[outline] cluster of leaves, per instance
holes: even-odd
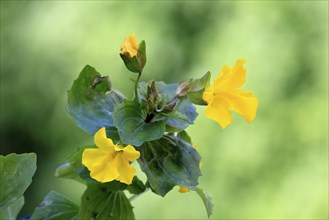
[[[81,163],[81,155],[84,148],[79,149],[69,160],[57,169],[56,176],[61,177],[71,178],[87,184],[87,189],[82,198],[80,213],[80,218],[113,219],[133,219],[134,215],[130,203],[123,190],[127,190],[131,193],[137,195],[149,188],[156,194],[164,196],[175,186],[179,185],[198,192],[205,204],[209,215],[211,214],[212,208],[210,199],[201,189],[197,188],[198,178],[202,175],[199,167],[200,161],[200,154],[192,147],[191,139],[184,129],[193,123],[197,116],[195,104],[205,104],[202,98],[202,94],[210,79],[210,72],[206,73],[202,78],[195,80],[188,80],[178,84],[167,84],[163,82],[138,82],[146,61],[145,42],[141,41],[137,56],[131,57],[120,54],[128,70],[139,74],[135,83],[135,97],[131,99],[126,98],[119,92],[113,88],[108,77],[104,77],[92,67],[88,65],[84,68],[68,92],[68,101],[67,110],[75,119],[79,127],[93,135],[101,128],[106,127],[107,137],[111,138],[116,144],[125,145],[133,145],[141,154],[138,162],[142,170],[147,175],[147,180],[145,184],[135,177],[132,184],[128,186],[117,181],[113,181],[109,183],[99,183],[90,178],[89,172]]]
[[[88,65],[83,69],[68,92],[68,99],[67,110],[76,121],[79,127],[93,135],[101,128],[106,127],[107,137],[112,139],[116,144],[125,145],[133,145],[140,153],[141,157],[137,160],[142,170],[146,174],[147,180],[144,184],[136,175],[130,185],[125,184],[115,180],[107,183],[100,183],[90,177],[90,172],[82,163],[82,154],[85,148],[97,147],[93,145],[80,148],[69,157],[67,162],[63,163],[56,169],[55,176],[58,177],[72,179],[86,185],[86,191],[82,194],[80,208],[64,196],[55,192],[50,192],[36,209],[30,218],[34,220],[41,219],[117,219],[134,219],[133,207],[130,202],[135,197],[149,189],[157,195],[164,196],[177,185],[185,187],[192,191],[196,191],[203,201],[209,217],[212,211],[211,198],[198,187],[198,179],[201,175],[200,166],[201,157],[192,144],[191,139],[185,130],[188,126],[192,124],[198,115],[194,104],[204,105],[202,94],[209,83],[210,73],[206,73],[202,78],[194,80],[187,80],[178,84],[167,84],[163,82],[139,82],[141,74],[146,62],[145,42],[141,41],[137,56],[131,57],[120,54],[128,70],[138,74],[135,84],[135,96],[131,99],[127,98],[112,87],[110,79],[101,75],[96,69]],[[35,167],[29,171],[22,170],[27,181],[21,191],[16,191],[15,195],[1,195],[1,212],[8,216],[17,214],[23,203],[22,194],[30,182],[31,176],[35,172]],[[13,199],[3,204],[2,201],[8,196]],[[129,200],[125,193],[125,189],[133,196]],[[1,170],[5,166],[1,160]],[[0,187],[8,187],[4,183]],[[8,181],[13,177],[9,176]]]

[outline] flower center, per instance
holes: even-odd
[[[111,159],[110,157],[111,161],[113,159],[119,154],[123,153],[123,151],[121,150],[117,151],[115,151],[112,153],[110,155]]]
[[[113,152],[111,155],[112,159],[114,159],[119,152]]]

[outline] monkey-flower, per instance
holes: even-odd
[[[132,180],[136,173],[136,169],[131,165],[130,165],[129,161],[133,161],[139,158],[140,154],[133,146],[129,145],[125,147],[118,145],[114,144],[111,139],[107,138],[105,128],[101,128],[94,136],[94,141],[97,147],[98,148],[88,148],[84,150],[82,157],[82,163],[87,167],[90,172],[90,176],[94,179],[102,183],[117,180],[123,183],[127,184],[131,184]]]
[[[258,103],[256,96],[250,92],[245,91],[240,88],[244,83],[246,78],[246,70],[243,66],[246,60],[238,60],[233,68],[231,68],[226,65],[222,68],[220,75],[216,78],[213,85],[208,86],[203,94],[203,99],[207,102],[206,113],[205,111],[206,116],[214,120],[220,124],[222,128],[227,127],[232,121],[232,110],[235,111],[245,118],[247,122],[251,122],[255,118],[257,109]]]

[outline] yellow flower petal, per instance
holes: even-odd
[[[231,68],[226,65],[223,67],[221,72],[219,76],[215,81],[214,84],[216,88],[216,90],[221,90],[238,88],[242,86],[245,82],[246,76],[246,69],[242,66],[245,62],[245,60],[240,59],[242,60],[238,60],[233,68]]]
[[[91,177],[100,182],[108,182],[113,180],[118,177],[119,174],[115,166],[113,166],[112,154],[105,150],[101,148],[85,149],[82,155],[82,163],[87,167],[90,172]]]
[[[215,89],[213,85],[209,85],[211,86],[208,86],[205,90],[203,94],[203,100],[205,100],[208,104],[213,102],[214,95],[215,91]]]
[[[232,114],[229,110],[229,105],[225,99],[220,98],[216,97],[216,99],[206,107],[206,109],[205,113],[207,117],[212,119],[216,121],[222,128],[226,128],[232,121]]]
[[[107,150],[111,152],[114,152],[114,145],[111,139],[107,138],[106,133],[106,131],[105,126],[98,131],[96,133],[94,137],[94,141],[97,147],[106,149]]]
[[[251,122],[256,116],[257,106],[258,108],[258,102],[256,96],[254,95],[250,92],[244,91],[240,89],[238,89],[233,92],[226,93],[222,93],[222,96],[225,96],[228,101],[230,105],[230,109],[231,109],[237,112],[243,117],[245,118],[247,122]]]
[[[130,56],[131,57],[133,57],[137,55],[139,47],[139,45],[135,35],[133,34],[131,35],[125,39],[124,43],[121,45],[120,49],[122,54],[126,54]]]
[[[113,158],[113,160],[109,160],[95,164],[92,169],[90,173],[90,176],[96,180],[103,183],[112,181],[118,177],[120,175],[116,166],[116,158]]]
[[[88,169],[88,167],[92,167],[94,165],[95,161],[103,161],[107,156],[107,152],[99,149],[100,148],[87,148],[89,149],[85,149],[82,155],[82,164],[86,166]]]
[[[130,184],[132,183],[132,180],[136,173],[136,169],[131,165],[129,163],[123,156],[121,152],[120,155],[117,155],[116,166],[118,169],[119,174],[121,174],[115,179],[123,183]]]
[[[134,146],[128,145],[122,149],[123,153],[123,158],[128,161],[134,161],[140,157],[140,152],[135,150]]]

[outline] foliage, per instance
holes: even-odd
[[[194,142],[199,144],[203,163],[203,176],[199,178],[200,186],[208,191],[216,204],[212,218],[284,218],[325,219],[328,215],[327,195],[328,191],[327,165],[328,127],[328,81],[323,78],[328,71],[328,9],[328,1],[250,2],[246,3],[221,1],[205,2],[192,2],[187,1],[163,2],[159,11],[151,10],[159,4],[155,2],[115,2],[103,1],[90,5],[77,3],[62,10],[65,2],[61,1],[41,5],[36,2],[2,1],[1,6],[1,121],[1,155],[10,153],[37,152],[39,172],[24,195],[25,201],[21,214],[30,213],[46,194],[50,188],[77,199],[84,187],[67,180],[54,180],[50,176],[56,164],[64,161],[76,147],[92,143],[92,137],[77,127],[73,119],[62,110],[67,101],[66,93],[86,63],[90,63],[101,73],[110,77],[114,87],[130,97],[131,91],[129,78],[137,75],[128,75],[117,53],[118,44],[128,27],[147,42],[148,59],[141,81],[153,80],[176,83],[189,78],[197,78],[210,69],[213,80],[221,65],[237,58],[246,58],[248,79],[245,86],[257,94],[260,102],[260,110],[255,123],[248,125],[243,123],[241,119],[233,116],[237,123],[223,130],[204,116],[204,107],[198,107],[199,118],[187,130]],[[205,218],[201,203],[194,193],[179,194],[175,188],[163,199],[158,198],[150,191],[132,202],[136,218]],[[187,202],[190,209],[178,209]],[[155,199],[148,208],[149,197]],[[312,205],[304,207],[305,200]],[[51,31],[44,31],[46,27],[51,27]],[[239,212],[234,211],[236,206],[240,207]],[[251,193],[256,199],[250,200]]]
[[[24,198],[23,194],[28,187],[32,181],[32,177],[36,170],[36,154],[32,153],[24,154],[10,154],[6,156],[0,155],[0,173],[1,177],[0,192],[0,219],[16,219],[18,213],[24,204]]]
[[[108,77],[103,77],[92,67],[87,64],[81,72],[79,76],[74,82],[71,88],[68,92],[68,98],[67,111],[74,117],[77,122],[78,126],[89,133],[93,134],[101,128],[104,127],[110,127],[113,125],[112,112],[114,111],[115,105],[122,102],[124,97],[120,93],[115,90],[111,88],[111,84]]]
[[[145,143],[141,148],[141,155],[142,155],[138,161],[142,169],[147,176],[148,180],[153,192],[162,196],[165,196],[174,186],[179,185],[184,186],[190,189],[195,189],[198,183],[198,177],[202,174],[199,168],[200,156],[194,148],[188,143],[176,137],[177,136],[164,135],[161,139],[154,141]]]
[[[81,207],[79,215],[80,215],[80,219],[94,219],[105,220],[128,219],[135,219],[130,202],[122,190],[119,186],[115,187],[114,188],[112,183],[106,184],[95,184],[89,185],[86,191],[82,196]]]
[[[83,69],[68,92],[68,99],[67,110],[75,119],[80,127],[93,135],[97,131],[105,126],[107,139],[102,139],[103,143],[96,144],[99,149],[98,151],[87,151],[91,153],[100,152],[97,158],[105,157],[107,153],[101,153],[102,147],[113,146],[106,144],[106,141],[114,141],[114,149],[122,145],[133,145],[140,153],[139,164],[147,177],[147,185],[134,176],[131,186],[115,180],[108,183],[98,183],[90,177],[88,169],[94,172],[107,172],[102,168],[98,168],[94,166],[105,167],[109,163],[104,160],[90,164],[87,168],[83,165],[83,151],[89,147],[81,148],[71,155],[68,161],[59,166],[54,176],[73,179],[87,185],[87,189],[82,197],[81,207],[79,212],[80,218],[113,219],[134,219],[133,209],[123,191],[127,190],[131,193],[137,195],[145,192],[148,187],[157,195],[165,196],[174,186],[179,185],[195,190],[198,184],[198,179],[201,175],[200,166],[200,154],[192,147],[191,140],[185,130],[188,126],[192,124],[197,116],[196,108],[193,104],[205,104],[202,98],[203,93],[209,84],[210,76],[209,72],[199,79],[186,81],[179,84],[167,84],[163,82],[139,82],[146,60],[146,46],[143,40],[138,46],[136,38],[132,35],[124,41],[120,55],[127,69],[138,74],[135,84],[135,96],[131,99],[125,97],[113,89],[108,77],[101,76],[94,68],[88,65]],[[113,151],[112,167],[116,164],[116,151]],[[201,196],[206,201],[209,197]],[[205,202],[208,211],[209,203]]]
[[[35,210],[32,216],[31,215],[31,220],[41,220],[48,219],[59,220],[64,219],[77,220],[79,219],[78,215],[79,207],[73,203],[65,197],[57,192],[51,191],[46,196],[41,203]]]
[[[103,76],[94,68],[89,65],[85,66],[68,92],[67,112],[76,120],[78,126],[94,136],[95,145],[78,148],[67,160],[56,169],[54,176],[78,181],[87,187],[81,198],[81,205],[77,206],[64,196],[52,191],[47,195],[33,213],[31,219],[96,219],[101,220],[109,219],[118,220],[135,219],[133,208],[125,193],[126,190],[133,195],[132,199],[145,192],[149,189],[154,193],[163,197],[177,185],[189,191],[196,191],[204,203],[208,216],[212,214],[213,205],[210,197],[198,187],[199,179],[201,175],[201,156],[192,144],[192,139],[185,130],[188,126],[192,125],[198,115],[195,105],[206,105],[217,111],[210,112],[217,117],[222,117],[223,112],[218,102],[218,91],[226,91],[225,85],[231,83],[239,87],[245,76],[245,69],[235,68],[230,72],[224,68],[214,86],[210,86],[210,71],[198,79],[189,79],[176,84],[168,84],[152,80],[148,82],[139,82],[146,62],[146,45],[144,40],[138,45],[136,37],[132,35],[126,39],[122,46],[120,55],[127,69],[138,74],[134,82],[135,94],[134,98],[126,98],[119,92],[112,88],[111,82],[108,76]],[[29,177],[35,170],[33,163],[25,166],[26,171],[17,166],[27,164],[26,160],[12,165],[19,175],[15,176],[11,173],[4,172],[6,183],[0,186],[8,193],[1,196],[1,208],[8,209],[4,213],[11,216],[17,214],[23,203],[22,194],[31,181]],[[136,158],[148,181],[144,183],[135,176],[136,170],[131,164]],[[9,181],[13,181],[14,177],[18,179],[18,189],[14,191]],[[229,103],[231,97],[226,97],[225,101]],[[248,104],[248,100],[244,100],[244,104]],[[231,100],[238,100],[234,96]],[[19,174],[23,171],[24,175]]]

